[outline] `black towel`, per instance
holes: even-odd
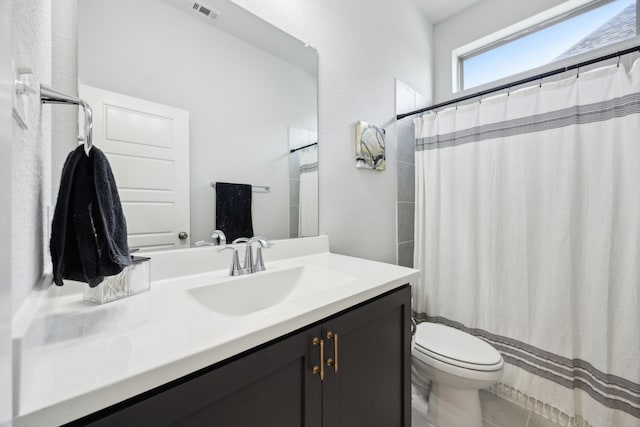
[[[216,229],[223,231],[225,234],[227,242],[231,242],[237,238],[244,237],[253,238],[252,215],[251,207],[252,201],[252,186],[245,184],[239,184],[216,182]]]
[[[104,277],[118,274],[127,266],[131,264],[128,248],[126,222],[121,205],[115,181],[107,159],[103,152],[94,146],[87,157],[84,146],[80,145],[68,155],[63,168],[59,192],[53,219],[50,246],[53,265],[54,282],[59,286],[63,286],[63,279],[85,282],[94,287],[101,283]]]

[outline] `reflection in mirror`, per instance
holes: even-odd
[[[291,206],[290,217],[290,237],[306,237],[318,235],[318,153],[317,132],[304,129],[290,128],[289,138],[290,154],[289,160],[290,174],[290,202]]]
[[[214,12],[206,16],[189,0],[83,0],[78,2],[78,71],[81,97],[89,102],[95,111],[94,144],[107,154],[115,175],[127,220],[130,246],[151,250],[194,246],[196,241],[208,241],[223,218],[216,218],[216,190],[210,183],[222,182],[253,185],[253,191],[249,192],[253,234],[272,239],[318,235],[317,144],[295,151],[291,151],[317,142],[317,52],[227,0],[208,0],[197,3]]]

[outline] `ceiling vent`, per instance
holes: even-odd
[[[200,2],[192,2],[191,5],[191,9],[196,12],[204,16],[208,17],[212,19],[216,19],[220,14],[220,12]]]

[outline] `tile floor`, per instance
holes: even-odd
[[[486,390],[480,390],[480,399],[483,416],[483,427],[557,427],[557,424],[535,413],[531,410],[520,406],[507,400],[497,396]]]
[[[530,410],[497,396],[490,392],[485,390],[480,390],[480,400],[483,417],[483,427],[558,427],[559,425],[537,414]],[[412,427],[443,427],[445,426],[436,426],[431,423],[415,408],[412,409]]]

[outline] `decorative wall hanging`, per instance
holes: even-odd
[[[370,169],[382,171],[386,169],[385,140],[384,130],[362,121],[358,121],[356,127],[356,164],[357,168]]]

